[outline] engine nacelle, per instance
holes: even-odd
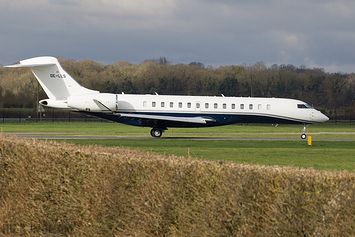
[[[59,109],[72,109],[67,105],[66,101],[60,100],[49,99],[46,99],[39,101],[40,104],[47,107]]]

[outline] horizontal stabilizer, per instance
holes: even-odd
[[[4,67],[10,68],[14,68],[29,67],[37,67],[48,66],[55,65],[55,63],[46,63],[30,64],[26,64],[20,63],[22,64],[17,64],[6,66]]]
[[[169,121],[180,122],[193,123],[206,124],[206,122],[215,122],[215,120],[213,119],[198,117],[182,117],[168,116],[156,115],[136,114],[132,114],[120,113],[117,115],[120,115],[122,117],[126,117],[138,119],[143,119],[160,120]]]
[[[36,67],[47,66],[56,65],[57,61],[57,59],[52,57],[36,57],[38,58],[33,58],[25,60],[20,61],[20,62],[21,63],[7,66],[4,67],[14,68],[27,67]]]

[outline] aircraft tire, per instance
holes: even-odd
[[[306,134],[302,134],[301,137],[302,139],[306,139],[307,135]]]
[[[162,136],[163,131],[161,129],[157,128],[153,128],[150,132],[151,136],[155,138],[158,138]]]

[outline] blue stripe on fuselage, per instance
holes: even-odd
[[[227,125],[231,124],[240,123],[256,123],[279,124],[296,124],[305,123],[302,121],[297,121],[286,118],[279,118],[268,115],[254,115],[232,114],[212,114],[190,113],[138,113],[142,114],[164,116],[187,117],[196,117],[211,118],[215,120],[215,122],[211,122],[207,121],[206,124],[201,124],[182,122],[157,120],[122,117],[113,114],[109,114],[92,112],[81,112],[89,115],[112,121],[125,124],[134,126],[149,127],[160,127],[164,128],[169,127],[207,127]]]

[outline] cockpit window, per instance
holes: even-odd
[[[313,107],[307,104],[298,104],[297,107],[303,109],[308,109]]]

